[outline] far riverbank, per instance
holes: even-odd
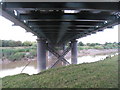
[[[91,56],[100,55],[104,55],[108,54],[117,53],[118,51],[118,49],[85,49],[83,50],[79,50],[78,53],[78,57],[87,56]],[[12,62],[14,62],[7,59],[3,59],[2,61],[0,60],[1,61],[0,64],[8,64]],[[31,61],[36,60],[36,57],[32,58],[34,59],[24,58],[23,58],[19,61],[23,60],[27,61]],[[66,59],[70,59],[71,55],[71,52],[69,52],[65,57]],[[13,61],[16,62],[18,61]],[[48,54],[46,55],[48,56]],[[49,59],[50,58],[48,58],[48,59]]]

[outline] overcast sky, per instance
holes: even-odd
[[[24,41],[36,41],[37,37],[35,36],[32,35],[34,34],[26,32],[25,29],[22,28],[18,26],[12,26],[13,23],[10,21],[6,19],[1,16],[0,17],[0,28],[1,26],[0,33],[0,39],[3,40],[12,40],[19,41],[17,40]],[[98,32],[95,34],[90,35],[86,37],[84,37],[78,40],[78,41],[82,41],[84,43],[102,43],[100,44],[107,42],[118,42],[118,26],[114,26],[114,28],[110,29],[105,29],[104,31],[100,32]]]

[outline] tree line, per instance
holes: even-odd
[[[27,46],[31,46],[35,44],[35,42],[26,41],[24,42],[11,40],[0,40],[1,46],[4,47],[16,47]]]
[[[81,46],[83,50],[83,47],[88,46],[89,46],[89,48],[102,49],[112,49],[117,48],[115,49],[120,48],[120,41],[119,43],[115,42],[111,43],[112,42],[107,42],[103,44],[97,43],[88,43],[84,44],[83,42],[79,42],[78,45],[80,48]]]
[[[0,40],[1,46],[2,47],[15,47],[28,46],[36,46],[36,42],[26,41],[25,42],[10,40]],[[89,43],[85,44],[82,42],[80,42],[79,41],[78,46],[93,46],[91,47],[98,46],[104,46],[105,48],[110,47],[116,47],[120,46],[120,41],[118,44],[117,42],[111,43],[107,42],[103,44],[97,43]]]
[[[115,45],[120,45],[120,41],[119,43],[115,42],[111,43],[112,42],[105,42],[104,44],[96,43],[88,43],[84,44],[83,42],[79,42],[78,45],[81,46],[90,46],[103,45],[112,45],[110,44]]]

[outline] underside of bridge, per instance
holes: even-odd
[[[1,2],[0,6],[2,10],[2,16],[8,19],[13,22],[15,26],[16,25],[23,27],[27,31],[32,33],[36,36],[38,37],[38,50],[37,48],[38,55],[37,53],[38,65],[39,71],[46,69],[46,50],[48,50],[55,55],[58,59],[52,67],[60,61],[60,60],[67,64],[69,64],[69,63],[64,57],[71,49],[71,53],[72,63],[75,64],[77,63],[77,44],[76,39],[84,37],[95,33],[99,31],[102,31],[107,28],[110,28],[115,25],[119,24],[120,19],[119,2]],[[63,46],[69,42],[71,42],[66,49],[64,49],[62,54],[57,53],[57,52],[54,47],[65,47]]]

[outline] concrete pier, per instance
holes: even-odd
[[[42,38],[38,38],[37,41],[37,66],[38,72],[40,72],[44,70],[46,70],[46,46],[45,48],[46,41]]]
[[[71,54],[71,64],[77,64],[77,40],[73,40],[72,42],[71,40],[72,45]]]

